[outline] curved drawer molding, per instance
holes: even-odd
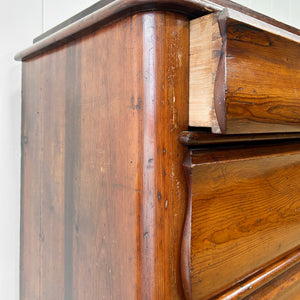
[[[270,284],[278,278],[283,275],[283,276],[292,268],[296,269],[297,267],[299,273],[298,278],[300,274],[299,270],[300,260],[300,247],[294,251],[272,264],[260,270],[253,275],[238,283],[230,289],[224,293],[219,296],[215,297],[215,300],[230,300],[243,299],[247,296],[249,296],[261,293],[259,289],[264,290],[266,285]],[[254,299],[262,299],[260,298],[251,298]],[[298,283],[299,285],[299,278]]]
[[[198,150],[191,150],[185,166],[189,187],[189,203],[182,246],[182,276],[187,299],[239,299],[239,295],[244,297],[268,282],[300,261],[299,249],[288,255],[293,250],[300,246],[300,190],[299,186],[300,168],[300,143],[297,141],[288,143],[248,146],[206,148]]]
[[[212,14],[190,21],[190,79],[189,122],[190,126],[203,127],[211,127],[214,133],[236,134],[241,133],[296,132],[300,131],[300,36],[293,34],[229,9],[225,9],[220,13]]]

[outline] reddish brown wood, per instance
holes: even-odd
[[[256,134],[251,135],[247,134],[239,135],[227,135],[213,134],[209,132],[205,131],[185,131],[181,132],[178,138],[180,143],[187,146],[196,146],[218,144],[232,143],[255,142],[262,141],[285,140],[289,140],[300,139],[300,133],[284,133],[262,134]]]
[[[242,8],[229,1],[176,1],[118,0],[41,41],[18,56],[23,62],[22,173],[21,300],[42,299],[142,299],[207,299],[228,291],[243,280],[247,284],[257,276],[271,271],[268,280],[261,280],[255,293],[265,297],[280,295],[296,295],[300,281],[295,266],[281,274],[287,267],[276,273],[275,263],[291,266],[291,260],[281,260],[288,251],[299,246],[299,172],[300,146],[299,141],[264,145],[211,147],[191,152],[184,164],[189,190],[189,206],[186,211],[187,189],[182,166],[187,150],[180,142],[179,133],[188,129],[188,86],[189,18],[220,10],[224,6]],[[239,136],[222,138],[207,134],[205,143],[282,139],[284,135]],[[262,19],[294,33],[298,31],[257,15]],[[290,108],[298,105],[293,102],[285,112],[292,113]],[[256,14],[246,9],[247,14]]]
[[[31,76],[31,71],[39,72],[39,62],[35,60],[31,62],[31,69],[23,67],[22,73],[23,89],[23,97],[28,99],[26,104],[22,102],[22,192],[21,215],[21,238],[20,269],[20,293],[24,300],[32,298],[39,299],[40,295],[40,273],[40,226],[36,226],[39,222],[41,206],[39,201],[40,197],[40,172],[39,168],[32,169],[30,166],[40,158],[40,150],[36,145],[40,143],[41,135],[39,129],[40,120],[38,114],[40,106],[38,80],[31,83],[31,87],[29,89],[29,79]],[[36,279],[29,284],[23,279],[26,273],[27,278],[31,277]],[[27,205],[24,200],[30,198],[30,205]],[[25,220],[28,225],[24,228]],[[35,141],[29,143],[29,139]],[[26,116],[31,116],[26,120]],[[36,259],[31,260],[32,256]],[[32,90],[36,90],[35,94]]]
[[[65,69],[66,50],[62,49],[56,56],[53,52],[48,58],[44,57],[23,66],[23,95],[26,100],[23,104],[23,193],[21,271],[21,294],[24,299],[51,299],[64,296],[64,277],[62,272],[64,263],[64,233],[63,229],[64,203],[64,174],[63,169],[65,157],[64,149],[65,135],[64,130],[57,130],[65,125],[65,103],[64,99]],[[30,284],[27,282],[30,277]]]
[[[187,183],[188,187],[188,204],[186,214],[184,229],[182,238],[181,251],[181,271],[183,287],[186,300],[192,299],[192,295],[191,272],[191,227],[190,225],[192,221],[192,183],[191,160],[191,156],[188,154],[184,162],[184,169]]]
[[[234,134],[247,134],[273,132],[296,132],[300,130],[299,96],[300,90],[300,65],[298,57],[300,50],[300,36],[282,30],[258,20],[230,9],[225,9],[220,13],[216,13],[195,19],[190,22],[190,78],[189,101],[189,125],[199,127],[210,127],[213,133]]]
[[[286,276],[285,272],[289,273],[288,272],[290,268],[296,267],[297,269],[297,265],[300,265],[300,250],[298,249],[273,264],[271,264],[265,268],[261,270],[254,275],[239,283],[221,295],[214,298],[216,300],[229,300],[244,299],[246,296],[256,294],[256,290],[260,288],[264,290],[266,289],[266,285],[269,284],[275,288],[275,284],[271,281],[278,281],[281,275]],[[281,289],[286,289],[286,285],[290,285],[281,283]],[[279,297],[277,290],[273,295]],[[256,299],[261,299],[260,297]]]
[[[231,8],[258,19],[293,33],[300,34],[298,29],[279,22],[273,19],[228,0],[216,0],[212,1],[204,0],[157,0],[153,1],[145,0],[115,0],[110,4],[79,20],[56,32],[25,50],[16,55],[16,60],[25,60],[41,54],[50,49],[69,42],[78,37],[84,35],[119,19],[138,12],[153,10],[165,10],[178,12],[192,18],[198,17],[208,13],[220,11],[226,7]]]
[[[190,270],[184,268],[184,278],[190,278],[191,292],[191,299],[209,299],[213,297],[264,267],[299,245],[300,221],[298,177],[299,178],[300,163],[299,141],[280,144],[209,148],[191,151],[190,172],[189,180],[191,185],[189,200],[191,215],[187,220],[186,227],[190,226],[190,238],[190,245],[183,246],[191,248],[183,251],[183,255],[190,255]]]
[[[177,135],[188,127],[188,19],[182,15],[166,12],[149,12],[135,15],[121,20],[36,58],[23,62],[23,142],[22,245],[21,300],[44,299],[184,299],[180,273],[180,245],[186,205],[186,185],[182,168],[182,162],[187,150],[178,142]]]
[[[220,14],[219,24],[223,42],[220,61],[216,77],[215,88],[215,107],[220,128],[222,132],[228,134],[278,132],[295,132],[300,130],[300,110],[299,103],[300,81],[300,62],[299,58],[300,46],[299,39],[291,40],[256,27],[235,19],[225,12]]]
[[[300,262],[297,265],[275,278],[270,282],[259,289],[244,299],[247,300],[278,300],[276,299],[285,300],[299,300],[300,294]]]

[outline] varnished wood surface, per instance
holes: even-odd
[[[179,133],[188,129],[188,73],[189,19],[223,9],[223,4],[237,6],[227,1],[131,1],[116,1],[46,38],[19,54],[17,58],[23,60],[22,173],[21,299],[66,299],[173,299],[203,299],[219,296],[238,287],[237,282],[248,283],[265,271],[273,275],[260,281],[251,297],[295,296],[299,290],[297,265],[279,275],[273,267],[276,263],[284,265],[283,257],[292,249],[299,246],[299,175],[300,142],[287,142],[281,144],[206,148],[192,151],[185,163],[189,193],[189,206],[186,211],[187,189],[182,166],[187,150],[180,142]],[[299,31],[262,17],[265,27],[265,21],[280,26],[278,38],[285,40]],[[226,32],[229,42],[231,33],[233,43],[248,43],[252,33],[236,38],[238,30]],[[242,131],[242,124],[235,121],[233,133]],[[248,128],[253,131],[253,118],[243,118],[252,125]],[[285,61],[286,66],[293,70],[294,64]],[[245,138],[239,135],[226,142]],[[276,136],[264,135],[264,140],[272,139]],[[280,116],[291,111],[280,109]],[[186,225],[183,233],[183,223],[186,216]]]
[[[64,47],[57,55],[53,54],[51,57],[35,60],[23,67],[23,90],[24,100],[22,106],[23,125],[22,132],[22,176],[23,180],[21,237],[21,286],[20,291],[22,299],[54,299],[58,297],[62,298],[64,293],[64,273],[62,272],[64,264],[64,219],[65,209],[64,196],[65,188],[64,183],[65,145],[65,130],[59,130],[65,126],[65,84],[66,50]]]
[[[271,145],[264,145],[206,148],[189,152],[191,156],[189,175],[190,189],[189,203],[191,211],[186,226],[190,226],[190,252],[182,250],[183,255],[189,255],[190,270],[184,270],[189,273],[185,278],[190,278],[191,294],[190,299],[208,299],[215,296],[241,280],[249,276],[299,245],[300,223],[299,183],[300,167],[300,146],[299,142],[282,143]],[[185,261],[189,260],[184,256]]]
[[[191,204],[193,192],[192,178],[191,165],[191,155],[187,155],[183,163],[186,180],[188,188],[188,197],[187,199],[188,203],[186,213],[184,228],[182,237],[181,250],[181,275],[185,298],[186,300],[192,299],[192,293],[191,270],[191,238],[192,206]]]
[[[213,14],[193,20],[191,24],[191,40],[190,97],[189,103],[190,107],[189,122],[190,126],[211,127],[213,133],[238,134],[246,134],[276,132],[296,132],[300,130],[299,96],[300,92],[300,63],[299,59],[300,47],[300,35],[291,35],[283,34],[272,26],[268,26],[257,20],[231,10],[225,10],[220,13]],[[224,43],[218,43],[221,37]],[[217,21],[220,26],[215,26]],[[206,46],[202,47],[203,42]]]
[[[300,108],[299,104],[300,80],[300,62],[299,58],[300,48],[300,42],[292,41],[269,33],[245,26],[239,22],[231,21],[227,20],[226,28],[227,47],[226,51],[227,63],[226,102],[227,118],[226,133],[233,133],[281,132],[300,131]]]
[[[291,32],[299,35],[300,30],[282,23],[228,0],[216,0],[212,1],[204,0],[157,0],[153,1],[147,0],[116,0],[94,12],[88,15],[65,27],[61,28],[60,26],[58,32],[50,32],[50,35],[46,38],[39,41],[29,48],[17,54],[15,58],[18,60],[25,60],[41,54],[51,49],[68,42],[79,36],[83,36],[119,19],[135,13],[144,11],[163,10],[172,11],[187,15],[190,18],[198,17],[206,14],[223,10],[226,7],[239,11],[269,24],[271,24],[285,31]]]
[[[198,146],[218,144],[254,142],[258,142],[280,140],[289,140],[300,139],[300,133],[282,133],[252,134],[246,134],[238,135],[240,134],[229,135],[213,134],[207,131],[201,130],[203,131],[187,131],[181,132],[178,138],[179,142],[187,146],[194,146],[192,147]]]
[[[44,300],[63,299],[67,300],[98,299],[184,299],[180,273],[180,245],[186,205],[186,185],[182,169],[182,162],[187,150],[177,140],[178,133],[188,128],[188,20],[185,16],[166,12],[150,12],[126,18],[75,41],[23,63],[23,82],[22,175],[23,181],[22,200],[21,279],[21,300]]]
[[[247,300],[300,300],[300,263],[299,263],[293,267],[274,279],[266,285],[265,285],[244,299]]]
[[[232,300],[243,299],[251,294],[252,299],[256,293],[258,289],[264,290],[269,289],[269,285],[274,288],[273,295],[279,298],[278,290],[276,292],[276,286],[278,288],[279,279],[281,275],[286,278],[289,273],[289,269],[298,269],[297,266],[300,265],[300,250],[299,248],[272,264],[264,268],[248,278],[241,282],[238,282],[235,286],[219,296],[214,297],[215,300]],[[280,289],[285,291],[281,294],[286,294],[286,289],[292,283],[285,284],[285,285],[281,283]],[[297,277],[292,279],[294,281]],[[258,293],[262,293],[259,290]]]

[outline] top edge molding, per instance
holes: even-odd
[[[296,35],[300,35],[300,30],[291,26],[285,24],[231,1],[227,0],[214,0],[212,1],[206,0],[131,0],[103,0],[96,3],[88,8],[36,38],[33,45],[17,54],[14,58],[19,61],[25,61],[52,49],[89,33],[94,30],[130,15],[141,12],[154,11],[169,11],[183,14],[192,19],[206,14],[221,11],[227,7],[241,13],[274,26],[281,30],[287,31]]]

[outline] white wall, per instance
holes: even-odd
[[[20,120],[21,86],[21,68],[20,63],[14,61],[13,58],[16,52],[31,43],[32,37],[40,33],[42,29],[41,24],[41,4],[40,0],[1,0],[0,5],[1,16],[0,33],[1,38],[0,55],[0,167],[0,278],[0,299],[11,300],[17,300],[19,295],[19,237],[20,179]]]
[[[44,29],[45,31],[53,27],[62,22],[81,11],[97,2],[97,0],[44,0],[43,15],[44,15],[43,22]]]
[[[299,15],[300,11],[300,0],[235,0],[235,2],[248,7],[252,9],[260,12],[273,18],[290,25],[296,27],[300,28],[300,19]]]
[[[19,300],[19,219],[20,215],[19,211],[20,179],[20,125],[21,89],[21,64],[13,60],[14,53],[30,45],[33,38],[96,2],[92,0],[1,0],[0,6],[1,14],[0,34],[1,38],[0,57],[0,170],[0,289],[0,299],[11,300]],[[296,27],[300,27],[300,0],[239,0],[238,2]]]

